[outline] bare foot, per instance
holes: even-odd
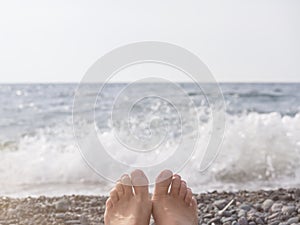
[[[165,170],[157,177],[156,182],[154,193],[152,199],[153,207],[152,211],[153,215],[156,225],[194,225],[198,224],[197,207],[197,203],[195,198],[193,197],[191,189],[187,188],[186,182],[181,180],[181,178],[178,174],[173,176],[171,171]],[[171,185],[170,192],[169,190],[170,184]]]
[[[106,225],[148,225],[150,220],[151,213],[152,207],[152,203],[149,197],[148,189],[148,185],[144,186],[137,185],[142,183],[144,184],[148,184],[148,181],[144,173],[140,170],[136,170],[131,173],[131,180],[128,175],[124,175],[121,177],[121,181],[117,183],[114,189],[110,192],[110,196],[106,203],[106,208],[104,216],[104,220]]]

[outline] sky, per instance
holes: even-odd
[[[100,0],[35,0],[18,1],[14,0],[0,0],[0,83],[31,82],[79,82],[93,63],[112,49],[134,42],[149,40],[169,42],[187,49],[196,54],[208,67],[218,82],[300,82],[300,0],[295,0],[189,0],[185,1],[179,0],[150,1],[132,0],[121,1],[117,0],[104,1]]]

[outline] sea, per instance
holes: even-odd
[[[83,158],[74,134],[73,119],[73,108],[74,98],[78,85],[74,83],[66,84],[47,83],[45,84],[0,84],[0,196],[12,196],[17,197],[46,195],[47,196],[56,196],[72,194],[105,195],[114,184],[96,173]],[[219,86],[224,96],[226,127],[216,159],[205,171],[200,170],[199,165],[201,160],[196,148],[192,159],[179,172],[195,193],[217,190],[221,191],[250,190],[299,187],[300,183],[300,83],[220,83]],[[102,95],[101,102],[96,111],[95,121],[86,121],[95,123],[99,132],[98,139],[115,152],[117,148],[114,125],[120,128],[125,126],[129,115],[132,127],[125,136],[131,137],[131,132],[139,133],[138,138],[146,138],[153,133],[161,131],[166,124],[168,125],[167,146],[171,146],[179,140],[188,140],[191,136],[189,129],[180,130],[179,124],[186,127],[193,121],[190,117],[177,119],[179,112],[171,107],[172,103],[154,97],[145,99],[137,104],[131,111],[131,116],[122,111],[122,104],[118,104],[119,115],[124,115],[125,121],[112,122],[111,115],[111,106],[115,104],[119,94],[128,85],[124,83],[112,83],[107,85]],[[211,122],[210,106],[206,100],[205,94],[191,83],[178,83],[179,87],[183,89],[193,104],[183,104],[180,110],[190,112],[191,108],[197,112],[194,116],[198,119],[203,143],[208,135]],[[180,96],[176,97],[174,90],[168,90],[163,83],[159,84],[141,84],[133,93],[128,92],[126,97],[130,99],[133,95],[142,96],[149,90],[153,90],[159,86],[170,99],[176,98],[180,101]],[[142,165],[138,158],[130,157],[118,153],[117,160],[124,160],[128,163]],[[94,100],[99,93],[99,89],[91,88],[85,97],[85,101],[89,102]],[[83,114],[92,109],[85,108],[84,103],[81,109]],[[151,122],[153,118],[159,118],[158,122]],[[106,159],[99,158],[99,163]]]

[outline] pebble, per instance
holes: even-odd
[[[224,216],[221,220],[222,223],[231,222],[229,221],[234,221],[234,218],[230,217],[226,218]]]
[[[276,221],[273,221],[267,224],[272,225],[279,225],[280,221],[278,220],[274,220]]]
[[[282,203],[274,203],[271,208],[272,213],[273,212],[277,212],[281,211],[282,207],[283,207]]]
[[[205,218],[212,218],[213,216],[213,214],[209,213],[207,214],[206,214],[202,217]]]
[[[64,212],[68,211],[69,207],[69,203],[66,199],[62,199],[58,201],[55,203],[55,208],[57,212]]]
[[[299,221],[299,217],[293,217],[289,219],[288,218],[287,223],[288,225],[291,224],[300,222]]]
[[[241,217],[246,217],[246,213],[247,214],[245,210],[242,209],[238,211],[238,215],[239,219]]]
[[[262,209],[262,208],[261,204],[257,203],[256,203],[252,206],[255,206],[253,207],[257,209],[255,210],[261,211]]]
[[[241,225],[248,225],[248,222],[246,218],[244,217],[242,217],[238,219],[238,223]]]
[[[228,211],[224,211],[223,213],[222,211],[222,216],[229,217],[233,214],[232,213]]]
[[[290,214],[294,212],[295,210],[295,206],[283,206],[282,208],[282,212],[286,214]]]
[[[264,221],[259,217],[255,219],[256,224],[264,224]]]
[[[275,213],[274,213],[268,216],[267,218],[270,220],[271,220],[279,216],[280,214],[281,213],[277,212]]]
[[[300,199],[300,189],[296,189],[294,195],[296,200]]]
[[[211,219],[206,223],[211,224],[217,222],[221,221],[220,220],[220,218],[216,217]]]
[[[224,208],[228,202],[226,199],[223,199],[219,200],[214,201],[214,203],[213,204],[220,210]]]
[[[55,214],[55,217],[58,219],[64,219],[65,218],[65,214],[63,213],[59,213]]]
[[[267,199],[263,202],[262,207],[262,208],[265,212],[269,210],[272,206],[274,202],[272,199]]]
[[[67,220],[69,221],[65,221],[65,224],[80,224],[80,220]]]
[[[242,209],[246,211],[250,211],[251,210],[251,206],[246,204],[243,204],[238,208]]]

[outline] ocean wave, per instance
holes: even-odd
[[[181,172],[196,192],[211,189],[228,189],[232,188],[239,189],[248,188],[258,189],[275,185],[279,187],[286,185],[291,186],[300,184],[300,112],[293,116],[283,116],[276,112],[266,114],[252,113],[241,115],[227,115],[227,126],[220,153],[210,168],[203,172],[200,171],[201,155],[204,149],[197,149],[191,160]],[[1,194],[12,193],[18,193],[22,187],[52,184],[59,184],[58,186],[65,184],[78,184],[82,187],[94,184],[103,183],[103,179],[93,172],[85,163],[77,149],[73,135],[72,126],[56,125],[57,126],[37,129],[34,135],[22,135],[17,141],[11,142],[6,140],[0,143],[0,184]],[[109,144],[111,148],[117,148],[113,132],[106,132],[100,136],[101,141]],[[206,142],[209,136],[206,132],[211,124],[202,122],[200,129],[203,134],[200,141]],[[189,134],[184,134],[183,138],[189,138]]]

